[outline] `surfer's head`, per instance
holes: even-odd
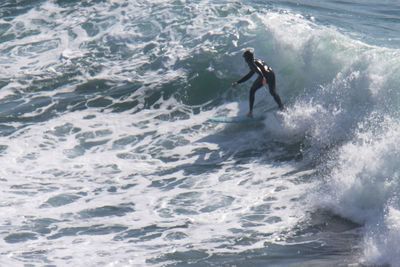
[[[250,61],[254,60],[254,52],[251,50],[246,50],[243,54],[243,56],[246,62],[247,60],[247,62]]]

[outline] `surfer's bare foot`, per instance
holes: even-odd
[[[252,111],[249,111],[248,115],[247,113],[247,117],[248,117],[252,118],[253,116],[253,115]]]

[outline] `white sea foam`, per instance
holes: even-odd
[[[329,159],[320,171],[331,173],[325,177],[319,190],[313,201],[320,208],[321,204],[344,217],[364,225],[363,261],[367,264],[386,264],[397,265],[399,252],[396,248],[399,242],[398,225],[396,221],[399,206],[398,187],[399,160],[398,155],[398,94],[396,89],[398,80],[399,62],[392,57],[398,50],[371,46],[349,39],[331,29],[320,27],[311,22],[305,24],[303,18],[294,18],[290,15],[276,15],[264,16],[260,19],[272,30],[280,47],[273,50],[288,49],[294,57],[303,59],[297,62],[285,61],[301,67],[296,72],[291,71],[290,75],[298,76],[308,92],[299,97],[284,116],[280,127],[271,126],[271,131],[276,131],[275,135],[284,138],[298,136],[306,138],[310,151],[319,154],[321,150],[340,143],[337,149],[328,152]],[[310,90],[313,81],[318,81],[319,87],[314,87],[314,91]],[[287,23],[286,29],[283,33],[280,25]],[[325,76],[336,72],[336,77]],[[339,71],[331,71],[339,67]],[[306,79],[301,77],[307,73]],[[280,66],[286,71],[286,66]],[[294,25],[293,20],[299,22]]]
[[[31,126],[16,133],[9,139],[7,152],[2,158],[10,164],[1,171],[2,183],[13,190],[3,192],[3,199],[8,199],[1,208],[5,215],[2,220],[2,225],[11,224],[10,230],[11,234],[17,229],[32,225],[34,221],[46,218],[53,220],[53,228],[47,236],[51,240],[51,252],[46,256],[57,263],[57,258],[68,257],[69,253],[61,248],[84,244],[85,249],[74,252],[74,259],[88,263],[94,259],[85,257],[92,252],[103,253],[98,244],[113,246],[116,256],[109,252],[107,262],[114,260],[125,263],[134,256],[127,251],[133,250],[138,260],[134,262],[140,264],[154,253],[149,247],[160,247],[162,253],[167,253],[173,248],[180,250],[189,245],[201,250],[233,241],[232,231],[253,224],[251,232],[260,231],[274,235],[296,223],[302,216],[297,203],[288,200],[300,197],[308,185],[297,185],[292,181],[295,177],[279,178],[294,170],[294,165],[270,166],[256,162],[238,163],[234,158],[245,140],[234,132],[225,132],[241,144],[236,148],[230,148],[230,142],[213,144],[206,140],[215,133],[217,140],[223,127],[210,128],[206,120],[213,112],[192,116],[190,120],[160,121],[155,118],[164,111],[134,115],[127,113],[104,113],[95,115],[90,111],[69,113],[49,121]],[[120,227],[143,229],[152,225],[172,228],[161,232],[160,237],[141,242],[137,245],[118,244],[107,236],[94,236],[88,235],[68,237],[67,230],[74,232],[96,231],[96,227]],[[134,213],[124,212],[122,217],[94,216],[96,209],[109,206],[118,207],[122,205],[134,209]],[[45,248],[49,241],[36,235],[27,250]],[[215,171],[186,174],[191,168],[216,164],[222,167],[211,167]],[[3,252],[16,258],[27,249],[13,245]],[[198,149],[206,150],[204,155],[193,153]],[[262,239],[253,245],[259,247],[266,240]],[[186,131],[193,127],[199,127],[198,132]],[[153,123],[137,125],[146,120],[153,120]],[[230,252],[226,247],[216,250]],[[7,212],[12,205],[14,212]],[[163,162],[162,157],[172,162]],[[130,190],[121,189],[131,186]],[[168,173],[160,175],[164,170]],[[72,200],[66,202],[66,197]],[[56,198],[60,199],[57,205]]]
[[[359,130],[355,139],[342,147],[338,152],[338,159],[335,159],[332,174],[326,181],[329,191],[324,197],[332,208],[341,215],[365,225],[364,259],[367,264],[384,264],[388,263],[395,264],[398,260],[398,252],[395,245],[398,241],[398,224],[395,220],[399,201],[397,196],[398,186],[398,141],[398,123],[390,118],[377,118],[375,114],[366,124],[360,125]]]
[[[295,241],[288,241],[315,210],[322,207],[363,225],[363,261],[369,264],[398,262],[398,251],[394,249],[399,241],[397,185],[398,175],[398,123],[395,110],[398,66],[397,51],[369,46],[340,34],[337,29],[321,26],[301,16],[285,11],[258,10],[247,4],[174,1],[115,1],[61,6],[53,1],[47,1],[15,19],[6,33],[15,33],[16,38],[5,43],[0,51],[2,78],[13,80],[1,89],[0,99],[19,96],[22,103],[16,102],[19,111],[4,113],[11,118],[7,124],[17,129],[0,137],[2,162],[0,177],[2,196],[0,200],[1,222],[1,264],[10,265],[23,261],[30,263],[108,265],[177,263],[180,253],[202,255],[239,253],[266,248],[265,242],[287,245]],[[223,95],[221,102],[231,100],[231,93],[239,103],[224,103],[210,109],[210,98],[197,106],[182,103],[194,93],[186,88],[198,86],[204,94],[214,97],[198,77],[206,72],[222,82],[214,86],[221,87],[248,71],[240,55],[243,49],[254,46],[257,56],[265,58],[277,74],[278,92],[288,105],[285,112],[269,112],[263,124],[239,125],[214,124],[206,120],[211,116],[246,114],[248,93],[244,86]],[[275,104],[267,92],[258,91],[256,113]],[[126,86],[127,82],[134,84],[130,93],[112,98],[113,90]],[[128,111],[114,112],[111,106],[137,100]],[[64,95],[73,99],[59,107]],[[90,101],[108,103],[90,108]],[[159,91],[161,96],[147,99]]]

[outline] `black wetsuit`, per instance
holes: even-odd
[[[249,99],[250,111],[254,110],[253,109],[255,94],[256,91],[263,86],[262,82],[264,77],[266,78],[270,93],[280,108],[283,109],[283,105],[279,96],[275,90],[275,75],[272,69],[265,64],[267,63],[257,59],[253,59],[255,60],[250,60],[246,61],[250,69],[250,72],[237,82],[238,84],[242,83],[246,81],[252,77],[254,73],[257,73],[259,76],[252,86],[250,90],[250,95]]]

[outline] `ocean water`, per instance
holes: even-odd
[[[400,266],[400,27],[400,4],[396,1],[345,0],[341,1],[288,1],[82,0],[3,0],[0,5],[0,266]],[[266,61],[276,72],[277,90],[286,106],[285,112],[276,111],[276,103],[264,88],[257,92],[254,114],[266,114],[264,122],[247,124],[219,124],[208,121],[209,117],[245,115],[248,110],[249,81],[232,90],[231,85],[249,71],[240,54],[247,48],[254,48],[257,57]]]

